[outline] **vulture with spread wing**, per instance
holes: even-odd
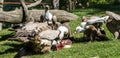
[[[106,11],[106,14],[110,16],[111,17],[107,20],[106,25],[108,29],[115,37],[115,39],[120,39],[120,15],[119,15],[115,13],[110,11]]]

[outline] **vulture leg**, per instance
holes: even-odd
[[[117,31],[115,32],[114,33],[115,39],[118,39],[119,37],[119,32]]]
[[[90,37],[90,41],[93,41],[93,34],[91,32]]]

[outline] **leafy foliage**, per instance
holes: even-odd
[[[79,2],[84,3],[88,2],[95,5],[96,4],[111,4],[115,2],[117,0],[78,0]]]
[[[89,0],[90,3],[101,4],[111,4],[115,2],[115,0]]]

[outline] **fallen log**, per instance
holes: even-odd
[[[16,10],[7,12],[4,11],[0,12],[0,22],[4,22],[13,23],[20,23],[24,22],[25,18],[24,14],[22,10]],[[75,15],[66,11],[62,10],[50,10],[50,11],[52,14],[57,16],[57,21],[61,22],[62,21],[67,21],[68,22],[69,21],[78,19],[78,16]],[[40,21],[41,20],[40,16],[44,14],[44,10],[27,10],[29,11],[29,15],[32,19],[33,17],[35,21]],[[27,21],[31,21],[29,18]]]
[[[0,22],[4,22],[13,23],[21,23],[22,22],[23,14],[22,10],[16,10],[14,11],[7,12],[1,11],[0,14]]]

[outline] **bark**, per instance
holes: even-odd
[[[22,5],[23,13],[23,15],[26,19],[23,20],[26,21],[28,19],[30,19],[29,12],[28,13],[28,8],[24,2],[26,2],[24,0],[20,0]]]
[[[23,14],[22,10],[14,10],[16,11],[4,12],[5,11],[0,12],[0,22],[4,22],[15,23],[21,23],[22,22]]]
[[[76,9],[75,8],[75,3],[74,5],[75,1],[69,0],[69,11]]]
[[[59,0],[53,0],[53,3],[54,9],[59,9]]]

